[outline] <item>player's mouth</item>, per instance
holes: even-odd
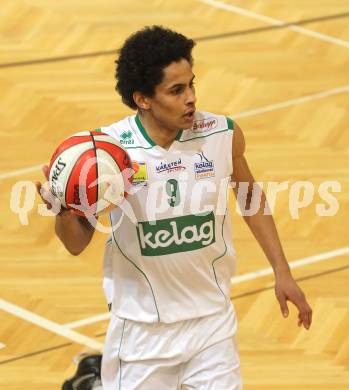
[[[183,115],[183,116],[187,122],[192,122],[194,120],[195,110],[195,109],[188,111],[187,113]]]

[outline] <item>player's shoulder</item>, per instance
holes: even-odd
[[[232,131],[234,127],[234,123],[231,118],[224,115],[216,114],[210,112],[204,111],[196,111],[193,124],[191,128],[184,132],[181,138],[183,141],[195,138],[208,137],[208,136],[220,133]]]
[[[137,137],[137,134],[135,120],[135,115],[131,115],[124,118],[118,121],[106,126],[102,126],[96,130],[107,134],[113,137],[119,141],[126,149],[128,148],[137,147],[141,146],[139,142],[139,137]]]
[[[112,123],[108,125],[99,127],[96,131],[99,131],[107,134],[113,136],[117,137],[123,133],[123,132],[132,131],[131,120],[132,120],[132,116],[128,116],[118,121]]]

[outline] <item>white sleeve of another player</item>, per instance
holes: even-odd
[[[108,239],[105,245],[104,259],[103,264],[103,288],[104,292],[108,305],[112,303],[113,297],[113,283],[112,272],[113,274],[112,267],[112,251],[113,249],[112,238]]]

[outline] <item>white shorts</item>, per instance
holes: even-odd
[[[102,376],[103,390],[199,390],[241,390],[242,386],[238,353],[234,337],[236,330],[236,318],[232,305],[226,312],[191,320],[183,321],[172,324],[154,323],[156,324],[139,323],[123,319],[113,315],[108,328],[102,362]]]

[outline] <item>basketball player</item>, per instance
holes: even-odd
[[[103,390],[197,389],[232,390],[242,389],[239,358],[235,338],[237,324],[235,312],[229,298],[230,280],[235,270],[235,258],[226,193],[229,180],[237,183],[234,189],[236,195],[241,182],[249,183],[246,204],[251,206],[253,178],[244,155],[245,143],[243,132],[233,120],[224,116],[196,110],[192,52],[194,42],[180,34],[155,25],[137,32],[126,40],[121,50],[116,69],[116,88],[125,104],[137,113],[100,130],[121,141],[137,167],[133,184],[134,193],[127,198],[136,218],[136,223],[118,208],[111,212],[111,224],[119,223],[119,227],[113,234],[112,276],[114,281],[112,315],[105,342],[102,365]],[[266,204],[263,193],[259,212],[243,217],[262,248],[274,271],[275,277],[275,291],[283,316],[288,317],[287,301],[293,302],[299,312],[298,326],[311,327],[312,311],[302,291],[293,278],[281,246],[272,216],[263,214]],[[56,218],[56,233],[70,252],[78,256],[89,243],[95,230],[85,219],[63,210]]]

